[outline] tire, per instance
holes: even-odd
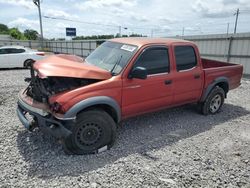
[[[23,66],[23,67],[27,69],[27,68],[31,68],[30,67],[34,62],[34,60],[30,59],[28,59],[24,61]]]
[[[225,97],[225,93],[223,89],[221,87],[217,86],[209,93],[209,94],[206,99],[203,103],[199,104],[199,108],[202,114],[206,115],[211,114],[215,114],[219,112],[224,102]]]
[[[75,125],[71,128],[72,133],[69,137],[63,140],[63,145],[64,149],[67,154],[76,154],[80,155],[87,154],[92,154],[100,152],[100,150],[105,150],[111,148],[115,140],[116,134],[116,124],[112,118],[109,114],[102,110],[88,110],[90,111],[85,111],[77,115],[77,119]]]

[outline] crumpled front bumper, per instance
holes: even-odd
[[[34,126],[34,122],[41,130],[57,138],[64,138],[68,137],[71,133],[70,129],[73,125],[74,123],[74,119],[60,120],[55,117],[46,109],[42,103],[32,102],[31,98],[27,97],[23,91],[21,91],[18,96],[17,109],[17,115],[19,119],[26,129],[30,130],[31,131],[32,130]],[[27,117],[27,113],[31,116],[33,120],[29,120]]]

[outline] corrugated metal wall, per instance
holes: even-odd
[[[225,34],[213,35],[188,36],[185,36],[184,39],[194,41],[198,46],[202,57],[212,59],[223,61],[229,61],[227,62],[242,64],[244,67],[244,74],[250,74],[250,33],[239,33],[241,34],[229,35]]]
[[[28,47],[33,49],[37,49],[41,47],[41,42],[36,40],[32,41],[28,40],[0,40],[0,46],[13,45],[18,45]]]
[[[60,53],[73,54],[84,57],[88,56],[97,46],[97,41],[95,40],[79,40],[75,41],[44,41],[44,46],[46,49],[55,53]],[[33,49],[37,49],[41,48],[41,43],[40,41],[36,41],[22,40],[24,41],[18,40],[0,40],[0,46],[13,45],[18,45],[28,47]]]
[[[88,56],[97,46],[97,41],[93,40],[88,40],[90,41],[84,40],[78,40],[74,41],[47,41],[46,43],[46,47],[51,51],[58,53],[62,53],[73,54],[84,57]]]

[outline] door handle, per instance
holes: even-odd
[[[172,80],[165,80],[165,85],[168,85],[172,84]]]
[[[130,86],[126,87],[126,88],[131,89],[140,88],[142,86],[140,85],[134,85]]]
[[[200,75],[199,74],[195,74],[194,77],[195,79],[199,79],[200,77]]]

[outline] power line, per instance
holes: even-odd
[[[46,16],[44,15],[43,17],[48,19],[61,20],[74,22],[86,24],[95,25],[101,26],[116,27],[120,27],[116,25],[114,25],[104,24],[91,22],[87,22],[83,21],[75,20],[64,18],[56,17]]]
[[[80,23],[85,24],[87,24],[101,26],[106,26],[110,27],[119,28],[120,26],[121,25],[110,24],[106,24],[91,22],[82,21],[70,19],[58,17],[47,16],[45,15],[41,17],[43,17],[49,19],[59,20],[68,21]],[[153,28],[149,26],[147,27],[137,27],[131,26],[127,26],[125,27],[121,27],[124,29],[130,28],[135,29],[151,29]]]

